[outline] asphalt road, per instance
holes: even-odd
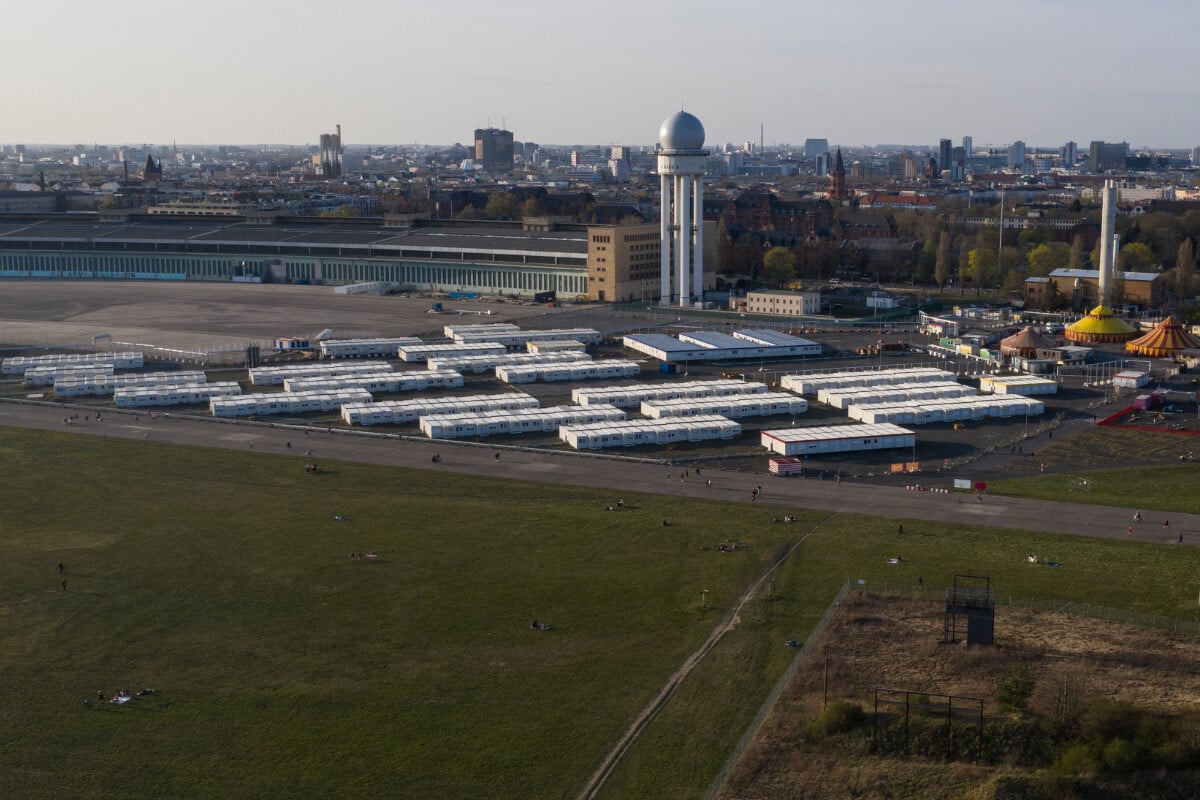
[[[906,531],[916,532],[922,520],[960,525],[1020,529],[1108,538],[1125,538],[1135,510],[1032,499],[921,491],[877,483],[775,477],[768,474],[708,469],[681,480],[682,468],[597,455],[524,450],[463,443],[403,439],[365,432],[317,428],[306,434],[303,428],[182,416],[102,409],[103,422],[95,422],[95,410],[80,406],[0,400],[0,426],[50,430],[79,434],[294,456],[299,470],[306,461],[345,461],[414,468],[606,489],[616,498],[626,493],[641,492],[739,502],[779,510],[781,516],[792,507],[903,518]],[[1134,525],[1133,540],[1175,543],[1181,531],[1187,544],[1200,544],[1200,515],[1171,513],[1169,530],[1162,527],[1163,514],[1143,512],[1144,523]],[[67,425],[63,418],[77,413],[81,420]],[[757,500],[752,500],[751,489],[763,486]],[[434,453],[441,456],[440,463],[432,463]]]

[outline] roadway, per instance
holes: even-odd
[[[304,428],[258,422],[233,422],[206,417],[101,409],[104,422],[95,422],[96,410],[85,406],[0,400],[0,426],[57,431],[73,434],[227,449],[294,457],[299,468],[306,462],[345,461],[596,488],[611,491],[614,503],[619,496],[639,492],[740,502],[775,508],[797,507],[840,513],[861,513],[905,519],[906,531],[915,532],[920,521],[1039,531],[1108,538],[1125,538],[1135,509],[1033,499],[913,490],[890,483],[787,478],[706,467],[681,480],[684,467],[598,455],[529,450],[454,442],[403,439],[342,428]],[[1200,544],[1200,514],[1170,513],[1170,530],[1162,528],[1163,514],[1143,511],[1144,523],[1134,526],[1133,540],[1152,542],[1176,542],[1181,531],[1187,544]],[[751,489],[762,485],[757,501],[752,501]],[[80,418],[68,425],[63,419],[74,414]],[[434,454],[442,456],[438,464],[431,461]]]

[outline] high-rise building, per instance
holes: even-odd
[[[812,160],[829,152],[829,147],[827,139],[808,138],[805,142],[804,148],[804,156],[806,160]]]
[[[1125,169],[1128,152],[1128,142],[1109,143],[1099,140],[1094,140],[1090,143],[1089,152],[1089,161],[1088,168],[1090,172],[1100,174],[1111,171],[1119,171]]]
[[[1191,154],[1191,163],[1194,165],[1200,165],[1200,146],[1196,146],[1198,147],[1193,147]]]
[[[973,137],[969,136],[963,136],[962,141],[962,145],[964,153],[964,167],[969,167],[973,154]]]
[[[1068,141],[1060,150],[1060,156],[1063,168],[1073,168],[1078,160],[1077,144],[1073,141]]]
[[[827,152],[816,157],[814,162],[816,175],[821,176],[829,175],[831,159],[830,154]]]
[[[953,147],[951,139],[941,139],[939,142],[939,149],[937,159],[937,163],[940,170],[952,170],[952,159]]]
[[[330,134],[320,134],[320,170],[323,178],[339,178],[342,174],[342,158],[343,150],[342,145],[340,123],[336,127],[336,133]]]
[[[1023,165],[1025,160],[1025,142],[1018,140],[1012,143],[1008,149],[1007,162],[1008,166],[1013,167],[1019,167]]]
[[[475,153],[474,157],[477,165],[485,172],[501,174],[511,174],[513,170],[514,144],[513,135],[511,131],[493,128],[475,129],[474,135]]]

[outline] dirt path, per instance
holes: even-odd
[[[592,800],[600,790],[625,753],[645,728],[658,714],[682,682],[728,632],[740,623],[740,613],[746,605],[760,590],[767,579],[775,573],[796,548],[820,528],[832,515],[827,515],[796,541],[752,583],[741,597],[733,610],[721,623],[716,626],[702,645],[684,661],[655,696],[638,714],[629,727],[606,756],[577,796],[577,800]]]

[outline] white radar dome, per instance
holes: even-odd
[[[681,110],[666,119],[661,125],[659,134],[660,144],[664,150],[700,150],[703,146],[705,138],[705,131],[699,119],[690,113]]]

